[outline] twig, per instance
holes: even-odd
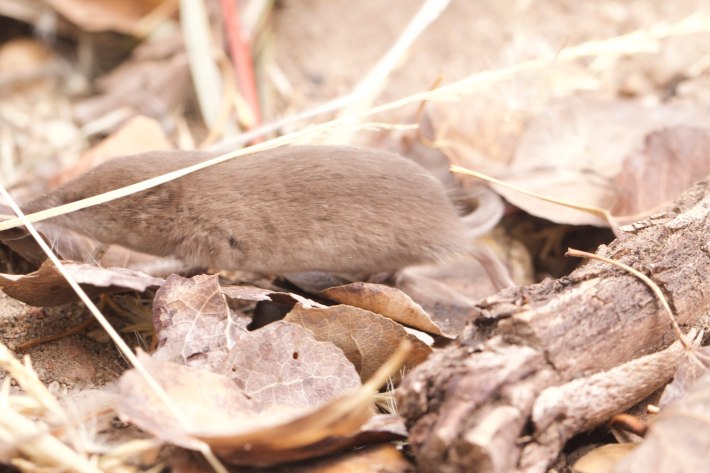
[[[96,319],[92,317],[85,320],[79,324],[61,333],[33,339],[27,342],[20,344],[17,348],[18,351],[24,351],[34,347],[65,338],[79,333],[91,326],[96,320]]]

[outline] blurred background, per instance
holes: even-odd
[[[707,155],[710,93],[710,22],[707,1],[683,0],[668,2],[649,0],[578,2],[562,0],[443,1],[399,0],[395,2],[328,0],[0,0],[0,181],[21,201],[62,183],[111,157],[159,149],[207,149],[227,151],[343,117],[336,125],[299,137],[304,143],[337,142],[395,150],[419,161],[446,181],[450,163],[463,165],[535,192],[569,202],[600,207],[626,220],[653,211],[709,172]],[[495,196],[506,208],[484,216],[475,225],[496,229],[489,242],[520,284],[568,272],[572,263],[560,257],[569,242],[587,250],[613,238],[605,219],[534,199],[495,185]],[[480,197],[481,182],[458,175],[455,184]],[[481,207],[481,198],[462,206]]]

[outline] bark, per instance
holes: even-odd
[[[410,444],[422,472],[543,472],[555,461],[566,441],[573,435],[605,421],[611,415],[629,408],[668,381],[685,352],[675,340],[669,319],[650,289],[634,276],[602,262],[590,261],[566,277],[530,286],[508,289],[477,304],[476,312],[460,339],[452,346],[437,353],[406,377],[398,394],[398,406],[410,429]],[[681,195],[669,209],[624,229],[625,237],[597,250],[600,254],[635,267],[659,284],[684,330],[710,327],[710,178]]]

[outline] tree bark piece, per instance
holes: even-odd
[[[684,351],[676,345],[668,318],[649,288],[635,277],[605,263],[592,260],[566,277],[530,286],[509,289],[476,304],[476,314],[457,343],[433,355],[405,378],[398,395],[398,406],[410,429],[410,442],[421,471],[442,472],[543,472],[556,458],[570,436],[605,420],[610,413],[624,410],[664,384],[672,374]],[[684,330],[710,327],[710,217],[710,179],[700,183],[678,198],[670,209],[626,228],[626,237],[598,250],[598,254],[626,263],[645,273],[660,286]],[[583,388],[589,393],[587,413],[580,417],[580,397],[566,405],[567,392],[581,393]]]

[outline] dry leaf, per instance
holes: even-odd
[[[415,345],[403,367],[408,371],[426,359],[431,352],[431,348],[413,336],[408,334],[401,326],[389,319],[369,311],[346,305],[339,305],[326,308],[306,308],[298,303],[285,317],[285,321],[297,324],[311,331],[317,340],[332,342],[342,350],[355,367],[364,382],[395,352],[402,338],[406,337]]]
[[[0,87],[4,88],[6,93],[11,91],[15,92],[19,89],[26,91],[30,88],[49,84],[55,74],[59,73],[60,63],[56,54],[49,47],[39,40],[22,37],[3,42],[0,46]],[[11,84],[12,88],[8,88]]]
[[[477,259],[473,257],[460,258],[455,261],[431,266],[416,266],[403,269],[397,274],[396,287],[408,295],[425,310],[444,333],[455,336],[460,334],[473,313],[473,307],[476,301],[497,292],[495,287]]]
[[[710,174],[710,129],[685,126],[678,126],[647,134],[643,150],[633,152],[625,159],[621,173],[616,178],[617,200],[611,212],[615,215],[633,215],[654,209],[672,200],[695,183]]]
[[[530,124],[521,139],[508,175],[501,177],[510,184],[553,198],[577,204],[611,209],[616,197],[614,181],[622,169],[624,158],[634,150],[642,147],[645,136],[656,130],[681,125],[692,126],[710,121],[710,112],[699,108],[670,105],[647,107],[638,102],[624,101],[603,101],[573,97],[554,103]],[[608,226],[607,222],[599,217],[536,199],[506,188],[494,185],[494,189],[511,203],[531,214],[554,222],[581,225]]]
[[[283,305],[292,306],[297,303],[300,303],[307,307],[324,307],[323,305],[294,293],[281,292],[250,286],[221,286],[221,292],[230,299],[259,302],[260,301],[271,301]]]
[[[249,332],[236,342],[230,354],[226,373],[231,378],[235,379],[238,385],[254,402],[258,402],[265,407],[276,404],[292,407],[309,408],[321,405],[340,393],[357,387],[361,384],[352,364],[348,361],[341,350],[331,343],[318,341],[311,332],[295,324],[282,321],[277,321],[253,332]]]
[[[410,473],[415,471],[414,465],[408,460],[401,450],[391,444],[384,444],[351,451],[335,457],[330,457],[303,465],[289,466],[269,473]]]
[[[407,295],[398,289],[379,284],[358,282],[346,285],[330,288],[320,292],[323,296],[335,301],[370,311],[382,315],[402,324],[430,333],[453,338],[453,335],[445,333],[431,318],[424,310]]]
[[[247,318],[235,319],[222,296],[217,275],[199,275],[189,279],[174,274],[166,279],[165,284],[156,293],[153,305],[155,331],[159,346],[153,355],[155,359],[175,362],[195,367],[205,367],[211,371],[218,372],[222,369],[229,350],[233,347],[235,342],[246,333]]]
[[[325,272],[315,271],[310,272],[290,273],[283,276],[292,284],[306,292],[314,294],[331,287],[347,284],[358,279],[346,279],[340,276]]]
[[[109,30],[133,35],[137,22],[160,4],[164,0],[47,0],[48,4],[84,30],[95,32]]]
[[[232,299],[257,302],[258,301],[272,301],[274,291],[252,286],[223,286],[221,289],[222,294]],[[296,300],[292,300],[292,304],[295,304]]]
[[[258,425],[261,417],[258,411],[251,408],[251,400],[238,389],[234,380],[221,375],[165,361],[155,360],[143,353],[139,353],[139,359],[176,406],[181,416],[182,422],[177,419],[166,405],[161,401],[139,373],[134,368],[125,372],[119,382],[120,397],[117,411],[123,420],[133,423],[148,433],[173,444],[193,449],[199,449],[199,444],[193,436],[212,431],[224,432],[242,425]]]
[[[26,275],[16,275],[0,274],[0,286],[5,294],[30,305],[44,307],[64,304],[76,300],[76,294],[51,262],[47,261],[36,272]],[[165,282],[161,279],[149,276],[143,273],[122,268],[101,268],[90,265],[65,262],[64,267],[81,286],[91,295],[114,291],[118,289],[129,289],[141,292],[149,287],[160,286]]]
[[[622,444],[609,444],[593,449],[580,458],[574,465],[574,471],[577,473],[612,473],[616,464],[633,450],[638,445],[630,443]]]
[[[128,120],[117,130],[101,142],[84,153],[75,164],[63,170],[51,180],[50,187],[56,187],[100,164],[114,157],[136,154],[149,151],[169,150],[173,148],[161,126],[155,119],[142,115],[138,115]]]
[[[280,321],[241,337],[230,353],[228,376],[154,359],[140,352],[139,357],[147,370],[167,394],[170,404],[164,403],[136,369],[125,372],[119,383],[122,396],[118,410],[122,418],[133,423],[160,439],[191,449],[199,449],[198,439],[208,444],[223,460],[240,465],[266,465],[309,458],[361,443],[401,437],[403,432],[401,423],[390,418],[362,427],[373,414],[373,396],[379,386],[397,370],[411,349],[411,342],[404,341],[393,356],[383,365],[367,384],[361,386],[356,372],[340,350],[332,344],[315,340],[310,331],[288,322]]]
[[[333,400],[340,394],[358,388],[360,383],[355,371],[339,350],[331,345],[315,341],[309,332],[295,325],[281,322],[249,334],[254,338],[238,351],[243,355],[234,360],[234,369],[223,375],[151,358],[143,354],[142,361],[179,408],[187,421],[187,428],[181,428],[135,370],[131,370],[122,377],[120,387],[123,396],[119,411],[137,425],[159,437],[189,448],[194,444],[186,437],[209,437],[220,438],[245,436],[259,439],[257,430],[273,427],[300,417],[305,412]],[[267,437],[260,442],[278,444],[282,442],[299,444],[298,439],[271,439]],[[250,365],[239,366],[244,360],[254,360]],[[276,336],[285,336],[291,339],[282,342]],[[250,351],[256,345],[261,351]],[[173,439],[172,432],[180,433]],[[288,332],[297,336],[290,338]]]
[[[674,376],[673,381],[666,386],[660,399],[658,405],[662,408],[676,401],[683,400],[692,389],[697,380],[705,375],[710,371],[710,347],[694,347],[685,353],[685,358],[680,364]]]
[[[119,410],[121,417],[157,437],[186,448],[195,449],[199,447],[198,438],[207,442],[220,457],[236,464],[270,464],[318,456],[351,445],[353,440],[344,441],[342,437],[357,436],[360,428],[371,415],[371,388],[358,389],[359,380],[352,366],[334,345],[314,341],[307,342],[310,332],[292,324],[278,322],[253,333],[257,343],[239,350],[241,357],[234,360],[237,370],[229,373],[233,378],[168,362],[154,360],[144,354],[140,354],[141,361],[167,393],[181,415],[182,421],[178,421],[135,370],[128,370],[120,380],[121,395]],[[338,360],[339,356],[350,368],[349,373]],[[298,375],[298,369],[314,373]],[[322,352],[326,346],[332,347],[329,354]],[[315,401],[322,402],[329,397],[327,402],[317,407]],[[322,348],[313,350],[313,343],[319,344]]]
[[[152,117],[163,123],[168,119],[169,112],[177,106],[185,104],[190,88],[190,77],[186,54],[180,33],[176,31],[172,37],[161,37],[157,40],[144,42],[134,50],[130,59],[125,61],[106,75],[96,81],[101,92],[74,104],[74,117],[81,124],[88,125],[110,114],[121,112],[124,120],[136,114]]]
[[[412,465],[398,448],[391,444],[380,444],[384,442],[406,439],[407,433],[400,418],[396,416],[386,415],[376,415],[366,422],[358,433],[352,436],[328,439],[323,442],[300,449],[274,453],[270,463],[284,462],[317,457],[338,450],[351,450],[336,456],[329,456],[287,465],[270,467],[267,473],[326,473],[330,472],[377,473],[402,473],[414,471]],[[167,460],[174,473],[191,473],[211,471],[204,458],[195,454],[188,455],[183,451],[178,451]],[[381,443],[369,447],[354,449],[350,447],[362,446],[370,443]],[[317,450],[322,448],[322,455],[316,455]]]
[[[710,452],[710,374],[706,373],[694,386],[684,398],[670,405],[662,411],[651,426],[645,439],[635,450],[616,465],[614,471],[620,473],[640,473],[699,472],[708,470],[708,452]]]

